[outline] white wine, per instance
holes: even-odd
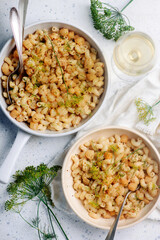
[[[119,70],[128,75],[135,76],[141,75],[146,73],[152,69],[155,63],[155,46],[153,41],[147,34],[140,32],[134,32],[120,38],[118,41],[113,53],[113,59],[115,64]]]

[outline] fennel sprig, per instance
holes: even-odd
[[[56,60],[61,72],[63,82],[65,86],[67,93],[67,101],[63,104],[67,107],[72,107],[77,105],[83,98],[83,96],[78,96],[75,94],[71,94],[69,93],[69,89],[66,83],[64,76],[64,72],[62,68],[57,55],[55,51],[54,45],[51,39],[45,30],[44,32],[50,43],[52,47],[52,49],[54,53]],[[68,44],[67,46],[69,47]]]
[[[135,106],[136,104],[138,114],[139,120],[143,121],[146,126],[147,124],[147,126],[156,119],[154,115],[154,107],[160,103],[160,101],[157,102],[153,105],[152,106],[150,105],[146,102],[140,98],[136,98],[138,99],[135,99]]]
[[[27,167],[22,171],[17,171],[13,176],[13,181],[8,185],[7,190],[10,196],[10,199],[6,201],[5,206],[6,211],[12,210],[20,215],[23,220],[33,228],[38,231],[38,235],[40,240],[46,240],[57,239],[52,221],[54,219],[60,228],[63,233],[66,240],[69,240],[61,225],[53,211],[52,208],[54,205],[51,198],[50,184],[61,168],[60,166],[55,166],[48,168],[45,164],[41,164],[37,167],[31,166]],[[38,200],[37,211],[37,217],[30,222],[24,218],[21,212],[26,203],[30,201],[35,201],[33,200]],[[40,205],[41,203],[47,210],[48,215],[50,223],[50,227],[46,233],[45,227],[43,229],[39,227],[40,221],[40,215],[39,211]]]
[[[61,72],[63,82],[65,86],[67,93],[68,95],[69,91],[68,93],[68,88],[65,81],[64,77],[64,73],[60,63],[57,55],[52,41],[50,37],[49,36],[45,30],[44,32],[50,43],[52,47],[53,52],[55,56],[56,60]]]
[[[112,39],[116,41],[118,40],[118,38],[129,31],[131,31],[135,29],[131,26],[130,25],[129,18],[128,20],[127,16],[122,13],[124,10],[133,0],[130,0],[121,11],[117,8],[112,6],[111,5],[104,2],[102,2],[98,0],[91,0],[91,4],[90,8],[93,21],[94,27],[102,33],[104,37],[105,37],[108,39]]]

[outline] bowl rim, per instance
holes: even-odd
[[[76,24],[71,24],[66,21],[54,20],[44,20],[42,21],[37,21],[33,23],[26,26],[24,32],[37,25],[37,26],[43,24],[53,24],[68,25],[68,27],[75,28],[81,31],[85,35],[93,41],[98,48],[98,52],[102,55],[107,72],[106,75],[107,76],[105,94],[104,92],[103,98],[101,103],[94,114],[87,120],[83,124],[65,132],[56,132],[56,130],[53,134],[52,131],[49,133],[42,132],[33,130],[22,125],[17,121],[10,116],[9,112],[5,108],[1,102],[0,101],[0,106],[3,112],[8,119],[15,125],[22,130],[32,135],[44,137],[59,137],[69,135],[77,132],[82,129],[90,123],[97,115],[102,108],[108,96],[108,94],[110,87],[110,71],[109,64],[107,58],[108,57],[103,54],[103,47],[101,47],[98,43],[97,39],[85,30],[78,25]],[[3,55],[3,52],[8,48],[11,43],[13,39],[14,38],[10,38],[3,46],[0,52],[0,57],[4,56]],[[1,90],[3,86],[0,86]]]
[[[157,149],[151,141],[142,133],[132,128],[129,128],[124,126],[114,125],[109,125],[111,126],[101,127],[95,128],[95,129],[88,132],[76,140],[70,148],[65,157],[62,168],[62,172],[61,176],[62,182],[62,186],[63,192],[67,202],[76,215],[82,220],[86,222],[88,224],[94,227],[101,229],[109,229],[111,228],[109,226],[105,226],[107,227],[100,226],[96,223],[91,222],[82,217],[80,212],[77,209],[73,208],[72,209],[72,204],[70,203],[66,192],[67,192],[66,189],[67,184],[66,183],[65,173],[67,168],[67,164],[71,161],[70,156],[75,146],[79,145],[79,143],[87,137],[97,132],[104,130],[112,130],[110,129],[116,130],[120,130],[129,131],[129,132],[137,135],[146,141],[150,148],[151,147],[152,148],[160,164],[160,155]],[[156,201],[150,210],[142,217],[136,221],[132,223],[130,223],[126,226],[127,225],[121,226],[117,226],[117,229],[123,229],[131,227],[139,223],[147,218],[152,212],[156,207],[160,198],[160,191],[158,195]]]

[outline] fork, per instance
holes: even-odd
[[[123,202],[118,214],[110,229],[106,238],[104,239],[107,240],[113,240],[114,238],[118,223],[120,217],[124,206],[127,199],[130,193],[136,192],[140,187],[140,186],[139,184],[135,191],[129,191],[126,195]]]

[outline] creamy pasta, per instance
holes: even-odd
[[[73,179],[73,187],[75,190],[75,197],[81,200],[88,213],[91,217],[96,219],[101,217],[106,218],[110,218],[118,213],[125,196],[129,190],[134,191],[129,196],[124,207],[121,217],[121,219],[128,218],[135,218],[143,207],[151,201],[158,193],[158,188],[157,184],[158,176],[158,163],[149,156],[149,150],[145,145],[142,139],[139,138],[135,139],[133,138],[129,139],[127,135],[115,135],[108,138],[102,137],[97,140],[91,140],[79,146],[79,153],[72,156],[72,161],[71,172]],[[138,190],[136,190],[138,186],[140,186]]]
[[[13,103],[10,104],[7,93],[7,79],[9,75],[17,67],[18,61],[17,49],[13,51],[10,56],[5,58],[2,67],[3,74],[2,79],[3,95],[8,105],[7,109],[10,113],[11,117],[15,118],[18,122],[26,122],[31,129],[44,131],[46,129],[59,131],[63,129],[66,129],[77,126],[81,120],[86,118],[96,106],[103,91],[104,79],[104,63],[101,62],[97,55],[97,51],[82,37],[71,31],[66,28],[59,29],[53,26],[51,31],[43,30],[37,30],[34,34],[29,34],[23,42],[23,58],[25,73],[22,79],[18,80],[16,75],[13,76],[13,81],[10,82],[10,93]],[[53,50],[54,46],[55,53]]]

